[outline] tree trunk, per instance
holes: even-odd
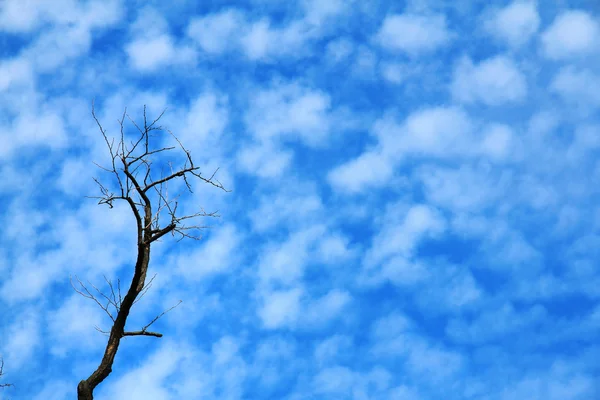
[[[80,400],[93,400],[93,393],[89,385],[86,380],[82,380],[78,385],[77,390],[77,399]]]

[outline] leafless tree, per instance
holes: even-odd
[[[96,370],[86,379],[80,381],[77,388],[78,400],[93,400],[93,390],[112,372],[112,366],[122,338],[129,336],[145,336],[162,337],[161,333],[147,330],[153,323],[178,304],[159,314],[144,327],[136,331],[125,331],[126,322],[133,305],[142,297],[151,286],[154,276],[146,283],[152,244],[167,234],[183,238],[200,239],[200,233],[204,226],[193,221],[203,217],[218,217],[217,212],[206,212],[202,209],[192,214],[182,215],[178,212],[178,195],[171,198],[168,189],[169,183],[176,180],[184,181],[186,191],[192,192],[192,180],[197,180],[227,191],[215,177],[216,172],[206,177],[194,163],[190,153],[173,133],[158,124],[165,111],[150,122],[147,118],[144,106],[143,124],[137,124],[125,111],[119,121],[121,137],[111,139],[101,124],[92,105],[92,115],[106,143],[111,159],[109,167],[95,164],[112,177],[111,185],[96,179],[101,195],[92,197],[112,208],[115,201],[125,201],[134,215],[137,228],[137,257],[131,282],[126,293],[122,296],[120,281],[113,282],[105,277],[108,288],[106,293],[90,283],[91,290],[77,277],[77,286],[71,282],[76,291],[85,297],[93,300],[102,308],[112,321],[112,326],[109,331],[98,330],[109,336],[102,360]],[[166,157],[177,152],[181,158],[181,167],[173,168],[173,162]],[[135,133],[135,140],[126,139],[126,121],[131,122],[131,128]],[[171,138],[175,146],[167,147],[161,139]],[[164,166],[158,171],[152,165]],[[155,147],[155,142],[162,143]]]

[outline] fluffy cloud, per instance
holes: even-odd
[[[197,281],[203,279],[209,278],[220,273],[224,273],[229,269],[236,269],[236,265],[238,250],[241,239],[240,235],[233,226],[223,226],[213,234],[204,240],[203,246],[198,246],[196,250],[182,255],[171,260],[171,264],[175,267],[176,272],[184,277],[186,281]]]
[[[300,301],[302,294],[302,290],[297,288],[288,290],[269,293],[263,300],[264,304],[259,311],[259,315],[265,327],[272,329],[282,327],[288,325],[295,324],[300,310]]]
[[[551,81],[550,85],[550,89],[561,96],[566,102],[574,105],[580,110],[584,112],[588,112],[600,105],[600,94],[593,89],[596,85],[600,84],[600,76],[587,69],[580,69],[570,66],[561,68]]]
[[[25,308],[19,313],[20,318],[10,322],[10,325],[3,329],[2,334],[5,339],[0,349],[6,363],[10,363],[12,367],[16,369],[28,364],[35,364],[39,361],[32,359],[42,342],[42,337],[41,332],[42,324],[40,323],[38,314],[31,308]]]
[[[33,84],[33,80],[32,67],[29,62],[21,58],[0,61],[0,91],[3,91],[12,86],[21,85],[29,85]]]
[[[337,318],[350,303],[352,298],[348,292],[342,290],[334,289],[319,297],[310,296],[303,288],[296,287],[286,290],[264,290],[260,296],[260,305],[258,309],[258,315],[264,327],[268,329],[283,329],[309,331],[321,329]]]
[[[322,225],[314,225],[292,233],[284,242],[272,243],[265,248],[261,256],[258,274],[261,284],[267,286],[276,285],[295,285],[303,275],[306,266],[314,252],[317,241],[322,239],[326,234],[326,228]]]
[[[384,48],[391,51],[400,51],[413,55],[431,52],[447,44],[452,38],[452,33],[447,29],[445,16],[439,15],[394,14],[386,16],[376,36],[376,41]]]
[[[518,0],[511,3],[503,8],[492,11],[488,17],[484,21],[484,29],[498,40],[506,43],[512,47],[519,47],[529,42],[534,34],[538,31],[540,24],[540,17],[537,8],[536,2],[532,0]]]
[[[446,209],[450,209],[456,212],[464,211],[471,212],[479,212],[504,196],[512,183],[510,174],[499,174],[489,165],[464,165],[457,168],[431,167],[423,167],[419,172],[419,178],[423,185],[424,191],[428,201]]]
[[[534,306],[524,312],[516,313],[514,306],[511,304],[504,304],[497,308],[489,310],[483,313],[470,323],[459,319],[455,319],[450,322],[447,328],[448,335],[455,341],[468,344],[485,343],[497,340],[503,340],[519,331],[522,334],[528,333],[547,318],[547,311],[541,306]]]
[[[372,356],[384,359],[403,359],[403,372],[411,376],[416,380],[422,379],[424,374],[429,385],[450,380],[458,374],[463,367],[465,360],[461,355],[419,335],[419,328],[409,318],[399,313],[392,313],[375,321],[372,326],[371,333],[372,346],[370,351]],[[443,364],[444,368],[440,368]]]
[[[55,149],[63,148],[67,143],[67,137],[64,124],[61,116],[51,110],[45,111],[36,116],[24,113],[15,118],[10,125],[0,128],[0,139],[5,143],[0,151],[0,157],[4,158],[9,156],[26,146],[36,147],[35,146],[47,147]]]
[[[523,101],[527,94],[527,85],[525,77],[513,60],[504,56],[497,56],[475,64],[468,58],[463,58],[455,67],[451,90],[454,97],[461,102],[470,103],[479,102],[492,106]]]
[[[413,259],[415,249],[421,240],[438,235],[445,229],[445,219],[434,209],[424,205],[414,205],[407,209],[400,204],[390,206],[383,217],[384,221],[373,241],[364,258],[364,268],[359,280],[360,284],[376,285],[389,281],[399,285],[410,285],[423,280],[427,277],[427,269],[422,263]]]
[[[283,175],[292,162],[293,154],[290,150],[284,150],[269,143],[261,143],[245,146],[237,155],[237,163],[240,169],[245,172],[263,178],[277,178]]]
[[[579,10],[570,10],[564,12],[557,16],[551,25],[542,35],[542,46],[544,54],[549,58],[557,60],[562,59],[570,59],[575,57],[588,55],[598,50],[598,42],[600,35],[600,24],[589,13]]]
[[[347,192],[352,193],[360,192],[367,187],[372,186],[381,186],[388,182],[393,174],[393,166],[387,157],[379,152],[370,151],[362,154],[359,157],[336,168],[329,173],[328,178],[329,182],[335,187]]]
[[[291,60],[305,57],[310,54],[313,43],[327,35],[328,27],[336,21],[344,11],[344,4],[340,1],[331,1],[324,3],[312,0],[302,1],[303,11],[302,16],[282,24],[265,17],[259,18],[250,18],[241,9],[230,8],[204,16],[193,18],[187,28],[187,33],[198,45],[204,52],[212,56],[217,56],[229,52],[238,52],[244,54],[249,61],[270,63],[280,60]]]
[[[511,158],[510,151],[515,144],[513,131],[506,126],[499,124],[491,124],[487,126],[478,126],[465,111],[457,107],[435,107],[414,111],[399,125],[390,114],[375,122],[371,130],[373,135],[378,139],[378,144],[355,158],[331,170],[328,175],[328,181],[334,188],[346,193],[358,193],[370,188],[379,187],[393,180],[394,171],[397,167],[419,158],[427,158],[448,159],[453,157],[466,158],[483,158],[497,162],[504,162]]]
[[[189,46],[176,44],[174,39],[168,32],[167,25],[163,18],[154,9],[146,7],[140,10],[137,19],[133,24],[131,30],[134,36],[125,47],[131,67],[135,70],[149,73],[154,72],[161,67],[180,64],[186,64],[193,63],[196,57],[195,50]],[[150,29],[144,28],[150,24]]]
[[[191,20],[187,29],[187,34],[196,42],[202,50],[210,54],[220,54],[227,50],[230,46],[234,45],[240,30],[246,22],[243,13],[234,9],[229,9],[216,14],[213,14],[202,17],[197,17]]]
[[[0,30],[17,33],[28,33],[39,28],[46,23],[55,24],[62,24],[79,23],[89,27],[104,26],[116,22],[122,15],[122,6],[120,0],[102,1],[92,1],[81,3],[71,0],[60,0],[52,3],[48,3],[42,0],[35,0],[24,2],[16,0],[6,0],[0,7]]]
[[[308,145],[315,146],[323,143],[327,138],[332,127],[331,114],[331,101],[327,93],[309,88],[296,84],[275,84],[272,88],[255,93],[245,118],[249,130],[261,141],[288,138],[298,139]]]

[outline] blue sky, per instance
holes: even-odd
[[[115,134],[125,106],[134,120],[141,118],[144,104],[154,117],[167,108],[161,123],[179,137],[206,174],[220,167],[218,177],[230,194],[202,184],[181,203],[185,210],[220,210],[201,242],[165,239],[153,249],[150,275],[157,274],[152,288],[134,310],[126,327],[135,331],[180,300],[184,302],[153,325],[163,338],[136,337],[123,340],[112,375],[95,390],[97,399],[528,399],[600,399],[600,302],[600,188],[600,8],[587,1],[449,1],[267,0],[219,1],[5,0],[0,5],[0,277],[0,354],[5,362],[5,381],[16,385],[0,394],[15,399],[72,399],[78,381],[90,375],[100,360],[106,340],[93,326],[111,327],[102,309],[72,291],[69,275],[102,286],[103,276],[128,281],[135,258],[134,218],[123,204],[109,209],[86,197],[99,194],[92,177],[104,177],[92,162],[105,163],[109,154],[91,115],[91,103],[109,134]]]

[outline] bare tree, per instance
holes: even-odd
[[[151,286],[154,276],[146,283],[152,244],[167,234],[184,238],[200,239],[200,233],[205,226],[197,224],[193,220],[203,217],[218,217],[217,212],[206,212],[202,209],[192,214],[182,215],[178,212],[178,196],[169,197],[168,185],[171,181],[180,180],[185,184],[185,190],[192,192],[191,180],[196,179],[227,191],[215,177],[216,171],[209,177],[202,174],[199,167],[195,165],[190,153],[173,133],[157,125],[164,112],[151,122],[147,120],[146,107],[144,107],[143,124],[138,125],[125,111],[119,121],[120,129],[120,138],[116,141],[110,138],[98,119],[92,105],[92,115],[104,139],[111,157],[111,163],[108,167],[95,164],[112,176],[112,185],[116,189],[111,192],[111,186],[94,178],[102,195],[93,197],[112,208],[115,201],[123,201],[127,203],[135,218],[137,229],[137,258],[133,271],[133,276],[126,294],[122,297],[119,279],[115,284],[105,277],[109,290],[106,294],[90,283],[92,290],[77,278],[79,289],[71,282],[76,291],[85,297],[93,300],[102,308],[112,321],[111,329],[105,332],[96,327],[109,336],[103,357],[97,369],[86,379],[80,381],[77,388],[78,400],[93,400],[93,390],[112,372],[112,366],[122,338],[128,336],[144,336],[163,337],[160,333],[147,330],[153,323],[178,304],[159,314],[144,327],[136,331],[125,331],[125,326],[132,307],[146,292]],[[160,166],[167,153],[178,150],[182,160],[182,166],[174,168],[171,160],[160,171],[153,169],[153,162]],[[164,136],[172,138],[174,146],[168,147],[163,143],[155,148],[154,144],[160,133]],[[126,119],[131,122],[136,139],[132,141],[126,139]],[[159,171],[161,177],[155,176]]]

